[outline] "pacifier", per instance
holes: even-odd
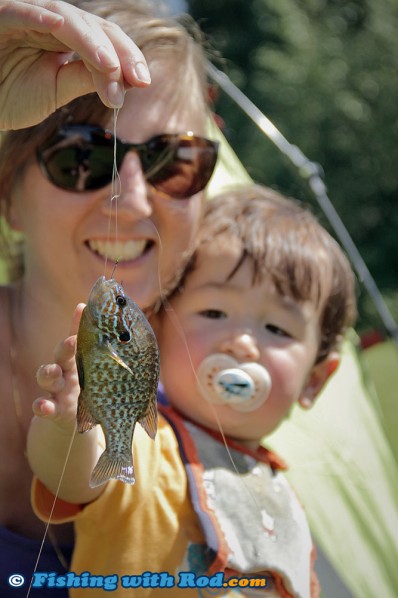
[[[202,395],[209,403],[228,405],[239,412],[249,412],[256,409],[265,402],[269,395],[272,384],[270,376],[267,370],[259,364],[254,362],[240,363],[230,356],[223,354],[213,354],[204,359],[197,370],[198,384]]]

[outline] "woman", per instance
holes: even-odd
[[[24,456],[26,430],[32,413],[31,404],[37,393],[35,374],[40,363],[47,362],[57,341],[67,334],[72,312],[77,302],[84,301],[97,277],[110,274],[117,258],[117,274],[125,289],[143,309],[150,310],[173,279],[183,256],[189,249],[201,217],[203,191],[211,175],[217,156],[217,144],[204,139],[207,96],[205,82],[204,56],[200,45],[181,25],[171,20],[155,18],[147,4],[129,0],[80,2],[79,8],[66,3],[24,0],[12,2],[0,1],[0,102],[2,106],[2,129],[19,129],[3,136],[0,160],[0,195],[2,211],[12,229],[23,233],[22,272],[15,284],[0,289],[0,374],[2,382],[1,456],[2,469],[0,483],[3,506],[0,523],[1,571],[0,594],[17,596],[7,577],[15,573],[27,576],[33,571],[44,529],[31,510],[29,496],[32,476]],[[73,541],[70,528],[58,526],[47,534],[53,547],[47,546],[39,570],[60,571],[67,565]],[[117,142],[117,162],[120,178],[120,198],[112,200],[112,172],[114,149],[113,132],[126,143]],[[111,108],[122,106],[116,121]],[[86,7],[97,16],[80,11]],[[58,107],[64,106],[41,122]]]

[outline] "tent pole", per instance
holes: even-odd
[[[208,62],[208,72],[210,76],[220,87],[252,120],[274,144],[296,167],[303,178],[307,180],[308,184],[320,206],[329,221],[352,263],[360,280],[366,289],[373,302],[387,332],[398,347],[398,326],[393,317],[371,274],[345,226],[328,196],[327,189],[322,177],[323,173],[322,167],[318,164],[309,160],[297,146],[291,144],[280,132],[275,126],[239,88],[232,82],[228,76]]]

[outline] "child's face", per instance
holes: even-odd
[[[214,412],[215,408],[224,432],[231,437],[252,442],[270,434],[288,414],[293,404],[302,396],[314,397],[327,376],[321,364],[314,367],[319,343],[319,317],[314,305],[309,302],[297,303],[289,297],[280,297],[269,282],[265,281],[252,286],[252,262],[247,258],[231,279],[227,280],[240,255],[240,248],[219,242],[212,243],[200,250],[196,268],[187,278],[184,290],[172,297],[171,304],[174,313],[162,315],[159,336],[161,363],[161,377],[169,402],[189,418],[214,429],[218,428]],[[204,358],[215,353],[223,353],[232,357],[240,363],[255,362],[265,367],[270,374],[272,385],[268,398],[259,408],[243,414],[226,405],[210,405],[203,397],[198,386],[196,373]]]

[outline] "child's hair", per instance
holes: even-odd
[[[196,242],[196,248],[182,278],[179,288],[183,287],[185,277],[194,269],[200,248],[216,240],[228,243],[239,242],[241,246],[240,256],[228,279],[233,276],[245,259],[249,258],[253,265],[253,285],[265,278],[269,279],[281,295],[292,297],[296,301],[312,301],[319,311],[321,338],[316,362],[322,361],[339,343],[344,332],[355,323],[356,315],[355,278],[348,260],[339,245],[320,224],[312,213],[297,202],[268,188],[257,185],[250,185],[224,193],[207,202],[203,219]]]

